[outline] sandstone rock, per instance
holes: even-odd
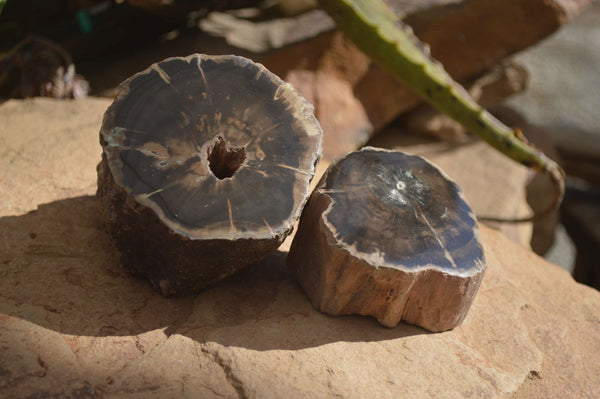
[[[523,94],[510,99],[508,103],[526,117],[531,123],[542,127],[546,134],[546,139],[539,142],[551,141],[560,157],[561,164],[567,175],[575,176],[596,185],[600,184],[600,141],[598,136],[600,123],[600,95],[600,80],[596,77],[600,66],[600,52],[595,50],[600,39],[600,2],[594,0],[583,14],[547,40],[517,56],[518,60],[524,63],[531,72],[530,88]],[[564,228],[559,230],[559,239],[547,255],[566,268],[572,268],[575,263],[577,269],[586,270],[581,276],[577,270],[575,280],[598,286],[600,279],[593,277],[598,264],[598,244],[589,239],[591,230],[587,226],[595,226],[593,206],[595,199],[590,200],[591,209],[574,201],[568,206],[568,197],[564,202],[561,218],[564,224],[575,222],[568,230],[570,237],[565,238]],[[548,249],[552,241],[540,239],[532,242],[532,249],[539,253]],[[532,239],[544,237],[554,237],[554,230],[543,230],[535,225]],[[569,208],[576,209],[580,214],[576,218]],[[580,242],[572,243],[572,238],[583,238]],[[536,187],[537,195],[544,192]],[[575,257],[575,246],[579,252]],[[539,143],[534,136],[534,143]]]
[[[572,131],[581,131],[597,134],[600,123],[600,95],[600,81],[596,72],[600,69],[600,53],[597,49],[600,38],[600,2],[592,1],[582,14],[572,23],[568,24],[547,40],[517,55],[517,59],[525,64],[531,72],[530,87],[525,93],[510,100],[509,104],[524,114],[531,123],[552,131],[568,140]],[[574,0],[573,5],[580,3]]]
[[[370,318],[356,316],[330,317],[316,312],[284,266],[285,253],[278,252],[194,298],[165,299],[145,282],[132,277],[119,266],[118,254],[100,224],[94,191],[95,168],[100,156],[97,135],[105,100],[89,99],[79,103],[40,99],[29,101],[11,101],[0,106],[3,117],[1,152],[15,154],[9,159],[2,155],[2,168],[20,172],[21,180],[10,180],[10,189],[0,191],[0,266],[0,389],[5,397],[96,397],[143,398],[220,397],[464,397],[469,396],[529,398],[600,397],[600,335],[600,293],[576,283],[567,273],[482,225],[481,233],[489,267],[466,320],[453,331],[434,335],[403,323],[393,329],[383,328]],[[44,183],[26,192],[24,185],[38,181]],[[448,153],[439,155],[449,161]]]
[[[91,161],[99,162],[100,157],[98,140],[91,137],[97,134],[102,120],[102,116],[111,101],[100,98],[88,98],[60,103],[55,99],[37,98],[32,100],[10,100],[0,105],[0,136],[2,144],[0,148],[0,181],[2,181],[2,201],[0,201],[0,216],[21,214],[35,209],[38,204],[51,202],[57,199],[93,193],[95,189],[95,171],[85,167]]]

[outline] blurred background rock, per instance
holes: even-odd
[[[566,195],[561,211],[562,224],[558,229],[556,243],[546,252],[546,258],[574,272],[576,280],[600,288],[600,262],[597,257],[600,252],[600,197],[598,189],[600,183],[600,2],[595,0],[580,16],[546,40],[519,55],[517,59],[523,63],[530,72],[529,89],[509,100],[507,104],[522,113],[528,121],[544,130],[559,156],[562,165],[568,174]]]

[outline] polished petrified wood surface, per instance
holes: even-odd
[[[211,57],[197,55],[188,57],[168,59],[131,78],[122,86],[120,95],[105,116],[101,133],[105,152],[114,177],[138,202],[153,209],[173,230],[194,238],[224,238],[269,237],[276,231],[289,229],[293,221],[288,220],[289,215],[298,212],[307,184],[313,174],[320,143],[320,130],[312,114],[312,106],[303,100],[292,87],[280,80],[261,66],[241,57]]]
[[[105,114],[100,135],[104,153],[99,169],[98,192],[103,204],[103,219],[123,256],[123,262],[136,273],[148,277],[164,295],[176,295],[194,292],[275,250],[292,228],[309,193],[308,189],[321,151],[321,130],[312,113],[313,107],[294,89],[261,66],[245,58],[234,56],[209,56],[196,54],[188,57],[166,59],[131,77],[120,86],[119,94]]]
[[[485,267],[485,262],[475,218],[459,187],[440,170],[419,156],[367,147],[346,157],[330,167],[313,193],[301,219],[288,260],[316,308],[331,314],[363,314],[375,316],[385,326],[394,326],[402,319],[434,331],[446,330],[454,327],[463,320],[478,289]]]

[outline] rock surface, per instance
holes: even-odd
[[[464,323],[450,332],[435,334],[404,324],[392,329],[380,327],[372,318],[352,316],[334,318],[317,313],[284,267],[286,253],[278,252],[196,297],[169,299],[161,297],[147,282],[133,278],[120,267],[117,251],[100,225],[95,189],[95,167],[101,156],[97,138],[101,114],[110,101],[89,98],[78,102],[60,102],[55,100],[9,101],[1,106],[0,154],[3,188],[0,195],[0,387],[5,397],[80,397],[169,398],[192,397],[432,397],[599,397],[600,364],[600,293],[577,283],[565,272],[483,225],[481,233],[489,264],[481,288]],[[456,163],[454,169],[466,168]]]
[[[95,169],[88,166],[93,162],[99,161],[98,140],[93,138],[89,133],[99,131],[103,114],[112,100],[97,98],[88,98],[81,101],[72,101],[58,102],[52,99],[37,98],[28,101],[10,100],[0,105],[0,138],[1,142],[0,175],[2,199],[0,209],[0,216],[20,214],[33,210],[40,204],[64,198],[93,193],[96,185]]]
[[[597,137],[600,133],[600,115],[597,111],[600,107],[600,82],[597,72],[600,68],[600,51],[596,50],[600,35],[600,1],[594,0],[578,18],[561,29],[552,37],[520,54],[518,58],[531,72],[530,88],[523,94],[510,100],[508,104],[518,110],[532,123],[543,128],[545,135],[539,140],[532,136],[533,142],[537,145],[548,143],[555,146],[562,159],[561,165],[568,175],[588,180],[592,184],[600,185],[600,141]],[[544,256],[568,270],[572,270],[582,257],[574,252],[587,246],[584,242],[572,242],[583,230],[580,225],[568,231],[559,225],[555,241],[542,240],[538,243],[532,242],[532,248],[535,252],[549,250]],[[599,270],[597,258],[598,244],[590,248],[592,256],[588,264]],[[554,230],[543,229],[544,235],[536,234],[542,230],[534,227],[533,238],[550,236],[545,232],[551,232],[554,239]],[[585,223],[594,224],[593,219],[587,210],[583,212]],[[582,211],[582,207],[577,203],[578,212]],[[524,129],[529,138],[529,129]],[[569,201],[567,193],[564,203]],[[589,284],[594,284],[591,280],[587,280]]]
[[[549,39],[518,55],[517,59],[531,71],[531,80],[529,90],[510,101],[510,105],[520,110],[530,122],[555,133],[554,137],[568,139],[572,130],[599,134],[600,115],[597,111],[600,105],[600,81],[597,77],[597,72],[600,67],[600,52],[597,47],[600,40],[600,1],[594,0],[577,19],[565,26]]]

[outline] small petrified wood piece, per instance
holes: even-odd
[[[314,191],[304,211],[288,257],[288,263],[316,308],[331,315],[357,314],[374,316],[382,325],[393,327],[403,320],[431,331],[443,331],[454,328],[464,319],[481,283],[485,267],[485,261],[475,218],[460,189],[447,175],[422,157],[368,147],[346,157],[330,167]]]
[[[147,277],[162,294],[168,296],[195,293],[276,249],[292,229],[309,194],[309,187],[321,150],[322,131],[313,115],[313,108],[296,90],[260,65],[237,56],[209,56],[196,54],[185,58],[166,59],[131,77],[120,86],[119,94],[104,116],[100,139],[104,152],[98,171],[98,192],[102,207],[101,216],[122,255],[122,262],[136,274]]]

